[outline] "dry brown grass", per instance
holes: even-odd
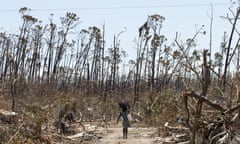
[[[106,127],[106,128],[115,123],[120,110],[118,105],[119,99],[123,98],[127,100],[131,106],[133,103],[133,95],[130,93],[125,94],[124,96],[120,93],[116,92],[112,92],[111,95],[107,95],[105,101],[100,93],[88,95],[88,92],[76,92],[76,90],[69,89],[65,91],[60,91],[51,87],[54,87],[50,85],[28,85],[24,84],[25,88],[21,87],[17,90],[22,90],[16,95],[17,101],[16,108],[19,114],[16,122],[9,125],[4,125],[3,129],[8,135],[1,140],[5,143],[25,143],[49,143],[52,141],[66,141],[66,139],[62,139],[61,135],[58,134],[58,131],[54,124],[58,119],[58,114],[60,109],[66,106],[71,106],[74,110],[76,119],[80,119],[80,114],[83,122],[97,122],[97,125]],[[153,126],[162,127],[166,121],[173,123],[175,122],[178,111],[176,104],[177,104],[175,99],[176,95],[170,88],[161,93],[149,92],[140,95],[140,99],[135,107],[130,108],[132,113],[140,113],[142,118],[141,122],[134,124],[142,127]],[[0,106],[9,110],[11,107],[11,97],[6,94],[5,99],[1,96]],[[133,119],[135,119],[137,115],[132,115]]]

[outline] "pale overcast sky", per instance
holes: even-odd
[[[105,24],[106,30],[106,40],[109,47],[112,43],[113,39],[113,35],[118,33],[126,28],[126,32],[122,33],[119,38],[121,41],[121,46],[130,54],[134,52],[134,44],[133,40],[138,36],[138,29],[146,20],[148,15],[159,14],[165,17],[166,19],[163,24],[163,33],[168,39],[168,43],[172,43],[174,40],[176,32],[181,33],[181,39],[184,40],[193,36],[196,30],[196,24],[200,26],[204,24],[207,35],[198,37],[198,44],[199,48],[209,48],[209,31],[211,8],[211,2],[213,5],[214,18],[213,29],[213,46],[218,49],[223,35],[224,31],[230,32],[231,26],[228,22],[219,16],[225,16],[229,12],[230,0],[6,0],[0,3],[0,16],[2,19],[0,23],[0,27],[10,33],[15,33],[16,29],[21,25],[21,19],[18,10],[22,7],[32,8],[31,15],[46,23],[47,23],[51,13],[54,13],[54,18],[57,22],[60,16],[65,16],[66,12],[74,12],[79,16],[81,21],[80,28],[87,28],[90,26],[96,26],[100,28]]]

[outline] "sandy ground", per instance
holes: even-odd
[[[102,133],[102,138],[93,143],[94,144],[153,144],[154,139],[151,135],[155,132],[156,132],[156,129],[154,128],[147,128],[133,127],[129,128],[128,137],[128,139],[123,139],[122,136],[122,127],[116,126],[117,127],[108,128],[108,132],[106,129],[99,129],[98,132],[101,133]]]

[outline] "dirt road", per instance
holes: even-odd
[[[155,132],[156,132],[156,129],[154,128],[145,128],[133,127],[129,128],[128,137],[128,139],[123,139],[122,136],[122,128],[120,127],[115,127],[111,128],[108,128],[108,133],[106,129],[99,129],[98,132],[101,133],[102,133],[102,138],[95,142],[93,143],[96,144],[153,144],[154,139],[151,135]]]

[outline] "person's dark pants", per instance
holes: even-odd
[[[128,129],[129,128],[123,128],[123,140],[124,138],[127,139]]]

